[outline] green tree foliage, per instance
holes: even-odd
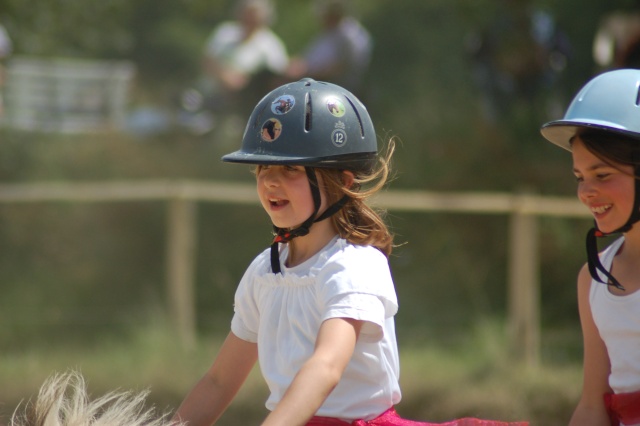
[[[359,16],[374,37],[374,55],[363,96],[382,139],[395,134],[401,139],[395,162],[397,176],[391,188],[479,191],[517,191],[525,187],[543,194],[573,195],[568,154],[542,140],[537,128],[551,116],[547,108],[550,99],[562,110],[576,89],[597,71],[591,58],[591,43],[598,23],[608,11],[635,6],[632,0],[509,1],[505,0],[354,0]],[[54,318],[71,305],[103,305],[132,315],[142,306],[163,298],[164,205],[64,207],[0,206],[0,247],[12,247],[0,255],[0,281],[6,291],[0,301],[0,324],[19,316],[13,323],[29,328],[24,304],[36,311],[49,302],[47,318]],[[149,97],[166,107],[171,96],[198,77],[202,46],[215,25],[232,16],[231,0],[0,0],[0,20],[7,28],[20,55],[133,60],[138,69],[135,96]],[[507,219],[501,217],[391,213],[389,218],[401,244],[392,260],[402,306],[399,322],[437,329],[465,325],[478,316],[504,315]],[[176,178],[252,180],[247,170],[219,165],[218,157],[236,147],[237,139],[201,138],[175,132],[141,141],[125,135],[69,138],[16,133],[0,129],[0,181],[7,182],[58,180]],[[530,98],[511,98],[505,111],[492,123],[483,116],[482,92],[474,80],[474,63],[469,51],[474,34],[491,29],[511,5],[518,13],[534,5],[551,13],[572,44],[566,67],[554,87],[536,89]],[[269,239],[269,225],[259,210],[208,205],[199,209],[198,294],[203,327],[227,327],[213,319],[217,310],[229,309],[231,296],[244,267]],[[548,219],[542,222],[544,322],[568,322],[577,327],[574,287],[575,274],[582,261],[582,233],[588,224]],[[309,1],[277,0],[277,19],[274,28],[295,55],[318,29]],[[528,35],[524,25],[501,36],[509,42]],[[13,328],[0,330],[0,343],[17,338]],[[532,52],[522,49],[510,59],[522,59]],[[62,320],[57,324],[62,330],[69,323]]]

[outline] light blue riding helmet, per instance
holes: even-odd
[[[561,147],[570,151],[570,140],[582,129],[590,128],[615,132],[634,138],[640,139],[640,69],[620,69],[603,73],[590,80],[577,94],[568,108],[563,119],[549,122],[541,126],[541,133],[549,141]]]

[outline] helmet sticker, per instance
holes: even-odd
[[[274,114],[281,115],[288,113],[295,105],[295,98],[290,95],[282,95],[275,99],[271,104],[271,110]]]
[[[340,121],[335,125],[335,129],[332,131],[331,136],[332,143],[337,147],[341,147],[345,145],[347,141],[347,135],[345,131],[345,124]]]
[[[280,135],[282,131],[282,125],[279,120],[274,118],[270,118],[263,123],[261,130],[261,140],[268,142],[272,142],[276,140]]]
[[[329,111],[332,115],[336,117],[343,117],[346,111],[344,104],[338,98],[334,97],[329,97],[326,101],[327,107]]]

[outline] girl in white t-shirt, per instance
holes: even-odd
[[[587,238],[588,261],[578,275],[578,300],[584,343],[584,380],[581,398],[570,421],[570,426],[613,425],[640,425],[640,290],[640,228],[637,224],[640,216],[640,70],[623,69],[604,73],[591,80],[576,96],[562,119],[545,124],[540,131],[548,140],[572,152],[574,173],[578,182],[578,197],[590,210],[595,220],[595,227],[589,231]],[[623,234],[599,255],[595,238],[618,233]]]
[[[353,94],[333,84],[304,79],[276,88],[259,102],[248,121],[240,150],[224,156],[223,161],[256,165],[257,191],[261,203],[274,225],[275,237],[271,247],[256,257],[243,276],[236,293],[231,329],[214,363],[179,407],[175,417],[193,426],[214,424],[227,407],[257,361],[271,392],[265,406],[271,411],[262,425],[430,425],[400,418],[393,407],[400,401],[398,349],[395,336],[394,319],[398,305],[388,261],[393,245],[393,237],[380,215],[364,202],[385,185],[394,148],[392,139],[384,156],[378,156],[376,134],[367,110]],[[496,422],[473,423],[474,419],[467,419],[466,425],[505,424]]]

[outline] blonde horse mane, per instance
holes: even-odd
[[[145,400],[149,393],[148,389],[139,393],[114,391],[94,400],[90,400],[84,378],[80,373],[73,371],[62,374],[55,374],[48,378],[41,387],[36,401],[27,403],[24,412],[18,413],[18,408],[14,413],[8,426],[178,426],[178,423],[167,421],[167,414],[157,417],[153,408],[145,408]]]

